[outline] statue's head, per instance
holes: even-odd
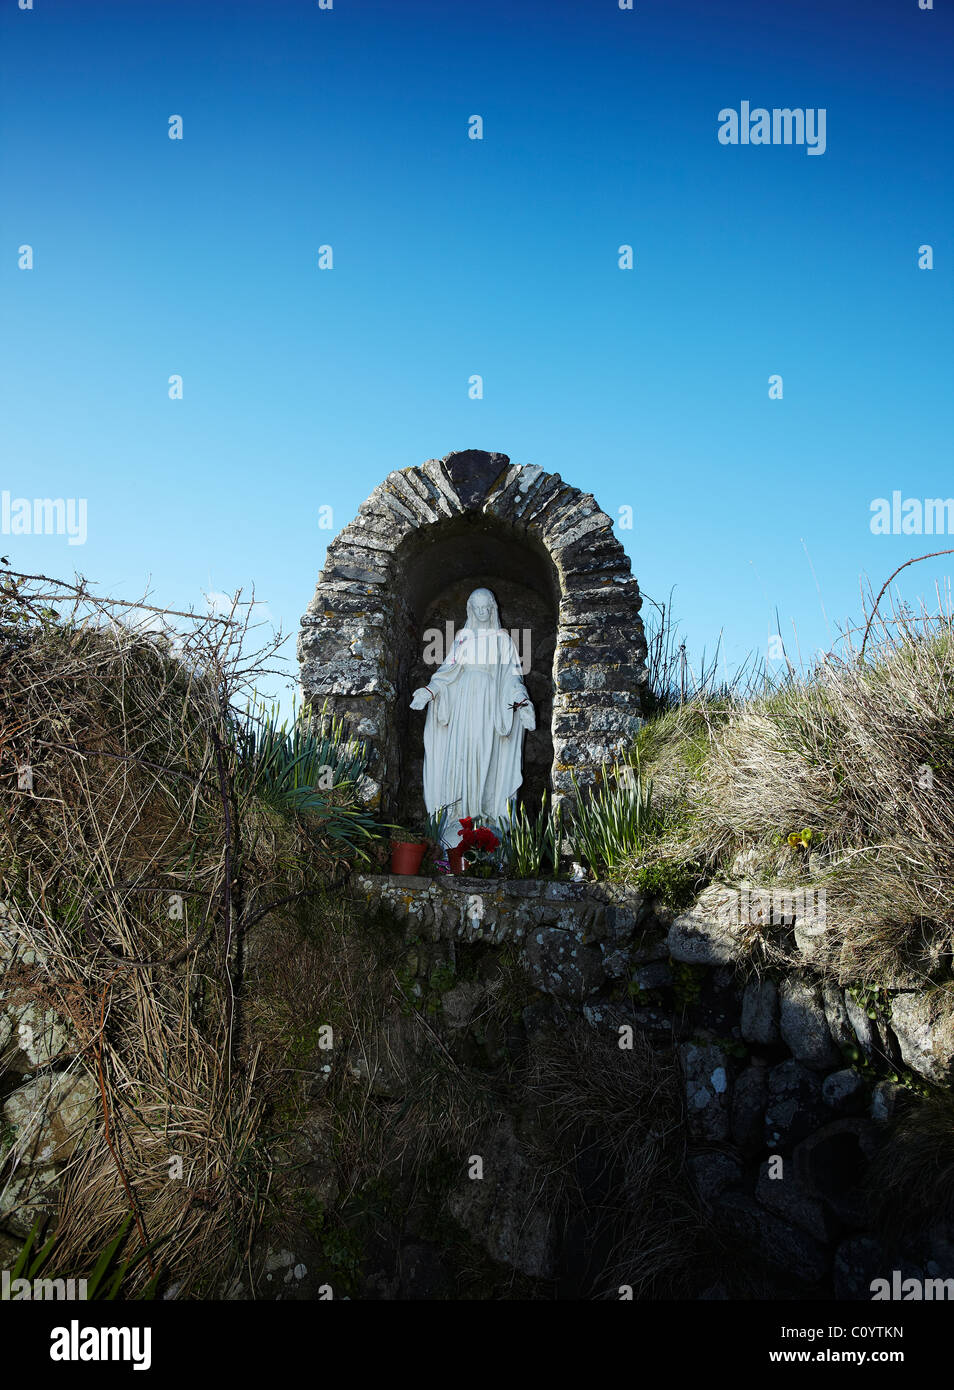
[[[479,587],[470,594],[467,604],[467,626],[472,629],[490,627],[497,630],[500,626],[499,614],[495,597],[489,589]]]

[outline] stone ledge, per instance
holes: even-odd
[[[521,944],[523,962],[540,990],[570,998],[585,998],[609,980],[628,977],[628,958],[625,946],[649,916],[649,907],[641,894],[614,885],[553,880],[520,880],[361,874],[354,879],[354,895],[383,908],[392,915],[408,940],[483,942],[495,946],[508,942]]]

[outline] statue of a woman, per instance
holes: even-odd
[[[467,816],[499,825],[506,817],[508,804],[522,784],[522,744],[525,730],[536,728],[534,712],[526,691],[516,650],[509,634],[500,628],[496,599],[487,588],[473,590],[467,604],[467,625],[456,634],[450,654],[425,686],[414,691],[411,709],[427,709],[424,737],[424,801],[431,815],[444,806],[449,808],[445,842],[454,845],[459,837],[456,821]]]

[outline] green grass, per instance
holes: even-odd
[[[562,807],[548,807],[546,795],[544,791],[539,810],[535,816],[530,816],[522,802],[516,811],[510,806],[510,818],[503,828],[503,849],[506,872],[513,878],[538,878],[559,872],[559,856],[563,827]]]

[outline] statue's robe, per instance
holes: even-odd
[[[522,785],[522,749],[525,730],[536,728],[535,716],[527,694],[517,653],[509,634],[502,629],[461,629],[447,658],[427,683],[433,698],[428,705],[424,733],[424,800],[429,813],[449,807],[444,837],[451,846],[459,841],[458,819],[471,816],[498,825],[507,817],[507,805]],[[524,699],[529,702],[519,710],[511,708]]]

